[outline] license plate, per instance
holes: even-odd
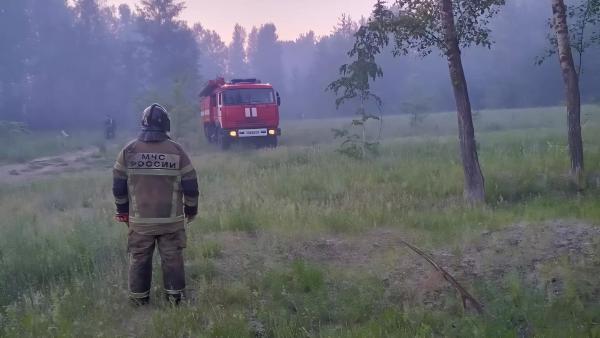
[[[267,136],[267,131],[266,127],[261,129],[240,129],[238,132],[239,137],[252,137]]]

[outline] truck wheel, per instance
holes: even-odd
[[[271,148],[276,148],[278,144],[278,140],[277,136],[267,136],[267,138],[265,143],[266,147]]]
[[[227,150],[229,149],[231,144],[231,140],[229,138],[222,129],[219,128],[218,132],[217,130],[217,136],[218,142],[217,142],[222,150]]]
[[[204,132],[206,139],[209,143],[216,143],[217,141],[217,134],[216,136],[217,131],[217,127],[213,124],[205,124],[204,127]]]
[[[222,150],[227,150],[229,149],[231,144],[229,140],[225,137],[223,137],[220,145]]]

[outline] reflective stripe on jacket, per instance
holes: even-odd
[[[160,142],[146,142],[135,140],[129,143],[119,154],[113,169],[113,191],[118,212],[128,212],[130,224],[133,230],[141,234],[156,235],[174,232],[184,227],[185,215],[191,216],[197,214],[198,194],[198,188],[196,172],[189,158],[180,145],[168,139]]]

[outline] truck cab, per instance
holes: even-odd
[[[209,142],[219,144],[223,149],[227,149],[231,144],[242,140],[254,142],[257,146],[265,146],[276,147],[278,136],[282,135],[279,126],[279,111],[280,99],[279,95],[269,83],[262,83],[256,79],[235,79],[226,83],[222,77],[208,82],[200,94],[201,99],[200,107],[205,136]]]

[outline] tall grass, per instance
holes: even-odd
[[[376,273],[339,266],[335,269],[296,259],[263,263],[249,251],[239,260],[248,267],[242,277],[224,276],[214,262],[223,255],[223,244],[202,239],[209,232],[269,232],[273,237],[306,238],[347,233],[358,235],[374,227],[395,228],[407,233],[427,249],[436,246],[453,247],[487,229],[499,229],[517,222],[574,219],[599,224],[600,124],[595,116],[584,126],[588,182],[588,189],[582,194],[571,186],[567,175],[569,163],[559,109],[482,113],[477,123],[480,129],[493,125],[477,135],[486,182],[488,206],[471,209],[462,202],[462,175],[452,113],[427,117],[420,133],[410,129],[404,117],[390,118],[380,156],[369,161],[355,161],[336,153],[328,128],[342,121],[305,121],[284,130],[283,146],[274,150],[235,149],[224,154],[202,143],[188,140],[199,175],[201,189],[200,216],[190,227],[187,255],[188,280],[193,299],[179,308],[172,308],[159,297],[161,286],[154,282],[152,307],[140,310],[129,307],[126,300],[126,228],[113,222],[110,170],[89,172],[0,187],[0,337],[128,336],[301,337],[482,336],[600,336],[597,320],[600,313],[594,289],[579,282],[596,277],[600,261],[587,266],[562,264],[573,276],[562,295],[552,298],[515,276],[502,280],[481,280],[475,290],[485,301],[491,316],[477,317],[461,309],[459,300],[450,293],[442,306],[431,307],[412,301],[410,287],[392,289]]]
[[[247,154],[213,154],[200,157],[198,161],[201,175],[202,198],[200,227],[213,230],[252,230],[258,228],[289,232],[321,231],[342,232],[362,230],[374,227],[403,227],[424,230],[427,236],[446,241],[455,234],[492,227],[524,220],[536,221],[566,217],[598,221],[600,215],[594,206],[598,203],[598,186],[594,176],[599,172],[599,154],[595,148],[598,140],[591,129],[586,129],[587,169],[590,174],[589,189],[583,194],[577,192],[569,183],[567,146],[558,131],[514,131],[480,135],[481,162],[486,176],[488,206],[484,208],[473,209],[461,203],[462,189],[462,172],[457,152],[457,141],[453,138],[421,139],[417,138],[385,141],[379,158],[368,162],[358,162],[334,153],[331,146],[296,148],[283,148],[272,151]]]

